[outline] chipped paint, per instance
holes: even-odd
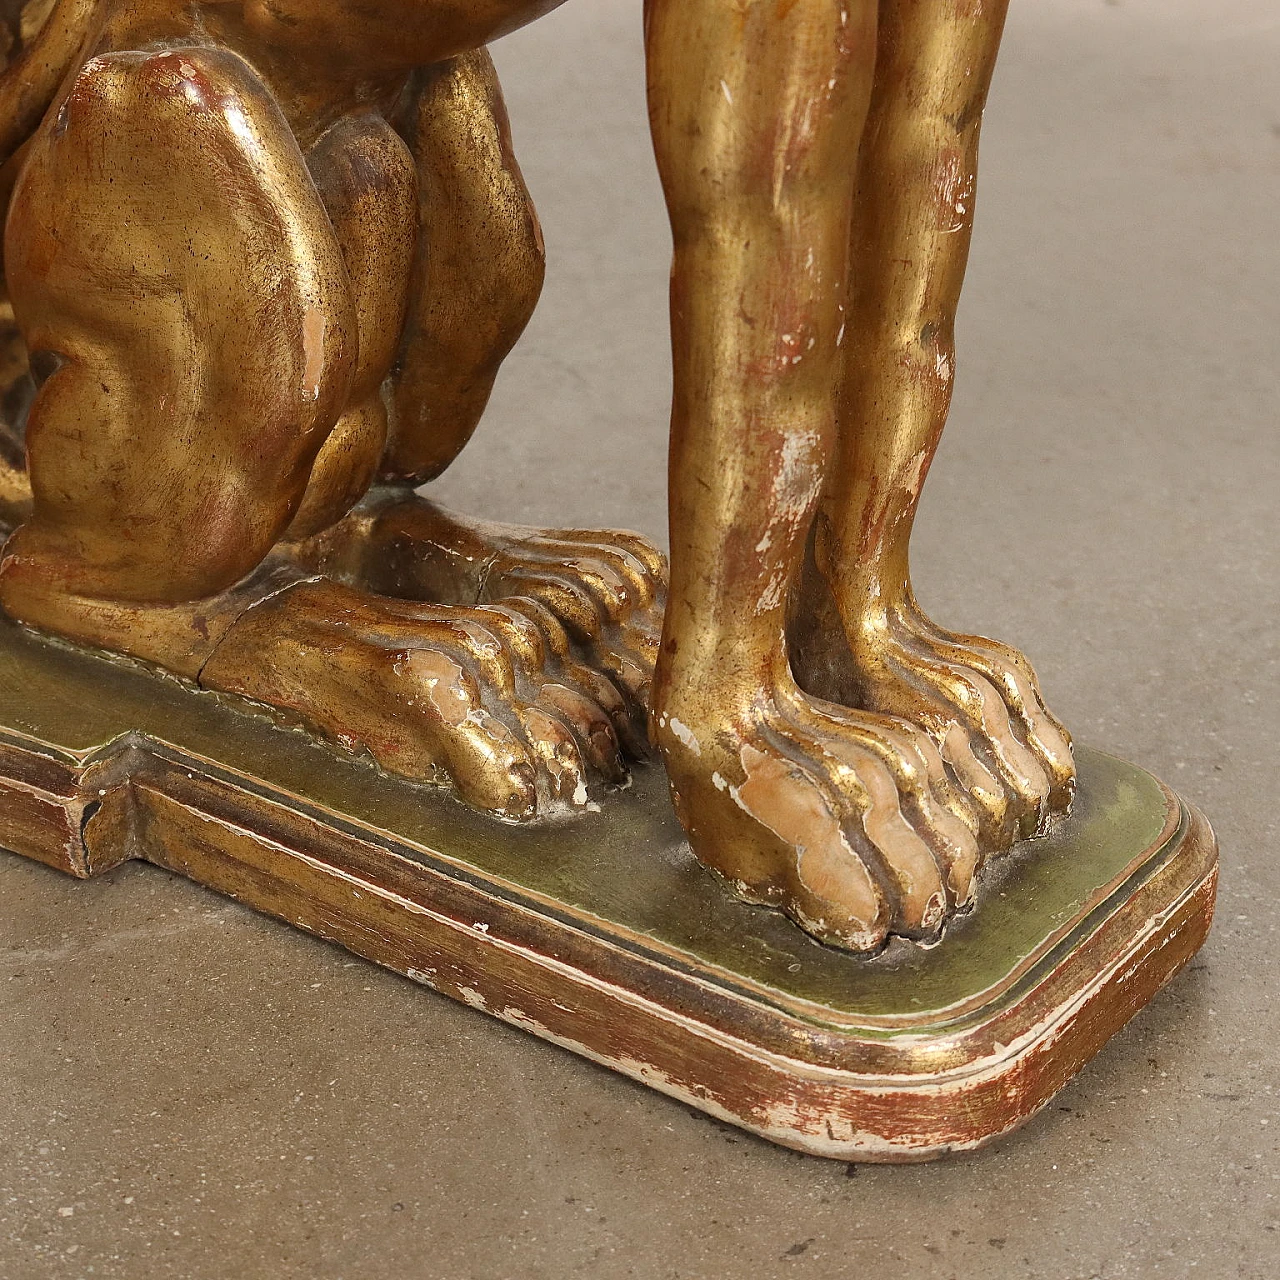
[[[875,946],[880,933],[876,926],[882,913],[881,896],[860,857],[854,852],[816,783],[802,769],[744,743],[739,751],[745,779],[741,786],[728,788],[730,796],[741,809],[796,852],[796,874],[803,890],[836,912],[838,933],[864,950]]]
[[[680,742],[696,756],[701,757],[702,753],[700,744],[696,736],[691,729],[673,715],[670,720],[670,728]]]
[[[943,736],[941,746],[943,758],[954,770],[962,786],[971,793],[1001,793],[1001,788],[997,779],[974,754],[969,734],[960,723],[952,723]]]
[[[909,496],[913,500],[919,496],[922,487],[924,476],[927,471],[930,461],[930,450],[926,448],[919,451],[914,458],[903,481],[903,487]]]

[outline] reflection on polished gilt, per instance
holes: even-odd
[[[14,531],[0,567],[0,603],[18,621],[281,709],[399,774],[454,784],[471,803],[512,820],[586,804],[594,779],[619,780],[650,726],[694,852],[751,899],[778,904],[817,938],[854,949],[874,948],[891,932],[928,937],[971,898],[978,864],[1067,808],[1074,775],[1068,736],[1046,708],[1025,658],[1001,644],[943,631],[920,612],[909,583],[907,544],[922,485],[946,418],[953,374],[953,322],[970,240],[979,124],[1004,16],[1001,0],[648,0],[645,19],[652,129],[674,234],[670,591],[661,557],[638,535],[501,527],[455,516],[415,494],[463,449],[540,291],[544,254],[485,43],[556,6],[542,0],[2,0],[9,65],[0,85],[7,290],[13,307],[0,374],[13,431],[0,488]]]

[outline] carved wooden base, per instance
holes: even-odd
[[[775,912],[740,904],[689,856],[657,769],[647,769],[597,812],[551,827],[521,828],[486,819],[442,794],[390,778],[267,717],[159,675],[53,645],[0,623],[0,845],[83,878],[135,857],[181,873],[769,1139],[815,1154],[853,1160],[914,1161],[980,1145],[1026,1121],[1184,965],[1205,939],[1213,912],[1217,846],[1206,821],[1141,769],[1091,751],[1078,752],[1082,788],[1072,814],[1048,837],[1021,847],[986,872],[978,906],[930,950],[900,941],[872,960],[820,947]]]

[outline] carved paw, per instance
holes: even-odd
[[[452,783],[466,800],[501,817],[521,821],[562,805],[584,807],[592,779],[619,781],[625,776],[618,733],[631,731],[627,708],[611,681],[575,662],[562,628],[539,602],[518,597],[474,608],[433,606],[383,598],[330,581],[301,582],[242,615],[202,670],[201,684],[287,710],[347,749],[367,752],[384,768],[417,780]]]
[[[661,634],[666,586],[666,562],[661,553],[640,535],[621,531],[550,530],[512,530],[494,548],[482,587],[482,598],[518,594],[538,599],[557,617],[594,666],[610,675],[642,716],[646,712]]]
[[[860,952],[877,948],[891,932],[919,938],[934,936],[953,913],[971,901],[978,862],[975,815],[950,782],[937,748],[928,737],[905,722],[847,711],[808,697],[786,680],[731,717],[703,681],[686,681],[682,689],[703,689],[696,702],[675,696],[655,717],[655,737],[667,764],[675,804],[696,854],[750,900],[778,905],[813,937]]]
[[[575,660],[608,678],[625,696],[630,724],[624,735],[627,750],[643,754],[649,694],[661,631],[666,587],[666,562],[661,553],[640,535],[621,531],[540,530],[474,520],[452,513],[412,492],[379,493],[333,531],[293,551],[302,564],[331,574],[337,564],[346,578],[385,595],[459,605],[479,605],[517,597],[538,601],[566,632]]]
[[[1042,833],[1056,815],[1069,808],[1076,775],[1068,733],[1046,706],[1033,670],[1024,655],[994,640],[951,633],[935,626],[910,598],[905,607],[890,611],[883,623],[868,632],[853,654],[858,674],[858,704],[872,711],[907,718],[931,734],[956,779],[976,804],[981,818],[980,838],[986,850],[1004,849],[1021,836]]]

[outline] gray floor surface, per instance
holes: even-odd
[[[1013,640],[1032,655],[1053,703],[1081,739],[1149,766],[1212,816],[1223,846],[1218,922],[1202,957],[1029,1126],[983,1153],[930,1166],[849,1168],[779,1150],[151,867],[127,867],[88,885],[0,854],[0,1277],[240,1278],[617,1277],[1032,1277],[1050,1279],[1280,1276],[1280,1013],[1280,873],[1276,860],[1280,255],[1280,10],[1269,0],[1015,0],[986,126],[978,227],[961,326],[956,410],[926,494],[915,551],[920,596],[940,620]],[[668,240],[645,131],[638,0],[580,0],[498,47],[521,156],[544,217],[551,267],[542,310],[510,362],[476,443],[436,488],[448,500],[512,520],[625,524],[662,537],[668,373],[665,297]]]

